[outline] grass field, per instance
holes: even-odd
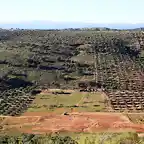
[[[61,113],[66,111],[70,112],[72,110],[79,112],[83,112],[84,111],[88,112],[103,111],[105,108],[105,103],[104,105],[105,98],[103,94],[99,92],[93,93],[83,92],[79,92],[77,91],[70,94],[54,94],[50,93],[42,94],[37,95],[35,100],[33,102],[31,106],[28,110],[27,112],[52,112]]]

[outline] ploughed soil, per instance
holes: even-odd
[[[43,134],[47,133],[60,132],[101,132],[122,132],[129,131],[144,132],[144,124],[135,124],[129,121],[129,119],[125,116],[121,114],[113,113],[99,113],[93,112],[95,113],[89,112],[79,113],[75,112],[71,113],[68,113],[68,115],[57,115],[52,113],[32,112],[28,112],[23,115],[24,116],[16,117],[6,117],[3,122],[2,121],[0,125],[3,127],[3,130],[8,130],[9,128],[13,128],[18,130],[22,132],[31,133]]]

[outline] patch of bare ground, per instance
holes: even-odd
[[[132,113],[130,114],[131,113],[127,114],[127,116],[130,120],[131,121],[134,123],[140,124],[144,124],[144,113]]]
[[[103,132],[122,132],[129,131],[144,132],[144,125],[142,124],[134,124],[128,120],[125,116],[121,114],[111,113],[92,113],[88,112],[76,113],[68,113],[68,115],[59,115],[48,113],[44,113],[30,112],[25,114],[25,116],[15,117],[8,117],[8,124],[6,123],[3,124],[6,129],[11,128],[17,128],[19,131],[29,133],[34,133],[41,134],[59,132],[86,132],[90,133],[99,132],[105,131]]]
[[[144,137],[144,133],[139,133],[138,136],[140,137]]]
[[[45,94],[54,92],[58,92],[63,91],[65,93],[71,93],[75,92],[75,90],[65,89],[47,89],[43,90],[40,94]]]

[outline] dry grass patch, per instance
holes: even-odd
[[[99,92],[95,93],[93,93],[74,91],[76,92],[74,92],[70,94],[54,94],[50,93],[42,94],[37,95],[35,100],[33,102],[31,106],[28,110],[28,112],[47,112],[62,113],[66,111],[70,112],[73,111],[81,112],[82,111],[92,112],[97,111],[103,111],[105,108],[105,103],[104,105],[105,98],[103,94]]]

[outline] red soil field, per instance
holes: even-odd
[[[4,122],[5,128],[11,127],[12,128],[17,128],[19,131],[29,133],[36,133],[41,134],[57,132],[103,132],[101,131],[108,132],[122,132],[129,131],[144,132],[144,125],[140,124],[134,124],[128,120],[129,119],[121,114],[109,113],[90,113],[86,112],[82,113],[69,113],[69,115],[59,115],[47,113],[29,112],[30,113],[26,113],[22,116],[18,117],[8,117],[9,121],[8,125],[7,126]],[[6,119],[5,122],[7,121]]]

